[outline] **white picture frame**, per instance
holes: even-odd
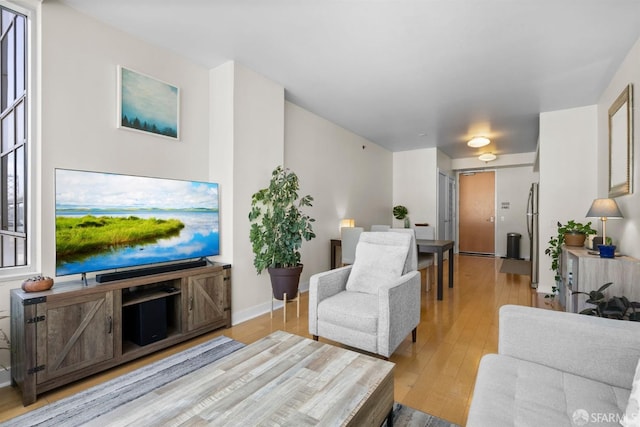
[[[117,128],[150,134],[174,140],[180,140],[180,89],[176,86],[139,72],[119,65],[117,69]]]

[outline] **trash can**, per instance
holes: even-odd
[[[520,244],[521,234],[517,233],[507,233],[507,258],[516,259],[520,259]]]

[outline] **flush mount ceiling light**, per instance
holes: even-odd
[[[477,158],[480,160],[486,162],[492,161],[496,159],[497,157],[495,154],[491,153],[484,153]]]
[[[468,141],[467,145],[470,147],[476,148],[483,147],[489,144],[491,142],[488,138],[480,136],[477,136]]]

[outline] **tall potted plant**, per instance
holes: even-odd
[[[279,165],[272,173],[271,179],[268,187],[262,189],[252,195],[251,208],[249,219],[251,224],[250,239],[255,257],[254,264],[258,274],[267,269],[270,274],[274,298],[282,300],[286,292],[287,299],[292,299],[297,296],[299,280],[302,270],[300,249],[303,241],[308,241],[316,236],[312,229],[312,224],[315,220],[303,212],[302,208],[312,206],[313,199],[309,194],[299,198],[299,179],[295,173]]]

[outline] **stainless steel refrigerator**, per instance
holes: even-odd
[[[527,227],[530,244],[530,256],[531,272],[530,276],[531,280],[531,288],[538,288],[539,264],[539,240],[538,219],[539,183],[532,183],[529,193],[527,207]]]

